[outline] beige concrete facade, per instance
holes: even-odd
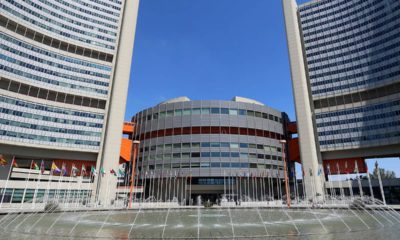
[[[118,170],[120,152],[121,138],[126,105],[131,68],[131,64],[135,35],[136,26],[139,4],[139,0],[124,1],[123,14],[120,24],[120,31],[117,55],[114,61],[114,69],[112,85],[112,90],[108,100],[106,129],[104,132],[101,149],[97,162],[97,168],[99,171],[102,167],[107,173],[105,178],[99,174],[97,179],[96,190],[100,202],[108,203],[115,195],[117,182],[117,178],[113,176],[109,173],[110,169]],[[108,189],[107,185],[114,186]]]
[[[324,193],[324,189],[323,185],[324,179],[322,168],[322,162],[317,143],[313,123],[313,110],[310,104],[310,97],[309,87],[307,83],[307,75],[304,62],[302,42],[300,34],[299,25],[297,14],[297,5],[295,0],[282,0],[286,27],[287,41],[291,71],[292,85],[296,111],[296,117],[297,121],[300,146],[300,153],[304,175],[305,187],[307,198],[316,200],[318,195],[322,196]],[[318,174],[320,169],[319,177]]]

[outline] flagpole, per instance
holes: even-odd
[[[22,209],[26,195],[26,192],[28,184],[30,178],[31,168],[33,161],[32,159],[30,166],[29,167],[28,177],[25,184],[25,187],[22,199],[21,206],[20,208]]]
[[[71,199],[70,200],[71,186],[71,177],[73,177],[72,174],[73,174],[72,172],[74,168],[74,165],[72,165],[70,172],[69,178],[68,189],[66,198],[67,200],[66,207],[70,206],[69,205],[69,203]]]
[[[3,203],[5,194],[6,194],[7,189],[8,185],[9,179],[11,175],[12,170],[15,159],[15,156],[13,156],[12,162],[11,162],[9,171],[5,186],[4,190],[3,191],[2,197],[0,205],[0,208],[2,208]],[[10,201],[11,203],[11,198]]]
[[[34,193],[32,205],[32,209],[34,209],[36,202],[37,194],[40,183],[41,177],[42,175],[42,171],[40,167],[39,174],[39,175],[36,188]],[[43,161],[42,159],[41,168],[42,166]]]
[[[82,165],[81,167],[80,182],[79,181],[78,191],[76,195],[78,195],[74,197],[75,207],[77,208],[79,205],[80,201],[82,197],[81,189],[83,180],[82,169]]]

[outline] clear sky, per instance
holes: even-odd
[[[290,72],[281,0],[141,0],[137,25],[130,85],[125,119],[129,120],[139,110],[153,106],[164,100],[180,96],[186,96],[195,100],[229,100],[235,96],[242,96],[257,100],[286,113],[293,121],[295,117],[290,77]],[[389,168],[396,168],[396,174],[400,176],[400,159],[394,159],[398,161],[382,161]],[[299,4],[307,0],[298,0]]]

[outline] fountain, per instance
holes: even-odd
[[[171,195],[163,201],[154,197],[154,192],[162,191],[153,181],[149,183],[149,198],[135,198],[132,207],[128,208],[125,200],[121,202],[117,201],[102,205],[89,195],[74,196],[67,201],[56,196],[39,198],[32,202],[25,202],[23,207],[17,206],[1,209],[0,224],[0,239],[80,239],[91,238],[134,239],[213,239],[217,238],[238,239],[277,237],[297,239],[316,238],[358,238],[397,239],[400,232],[400,213],[392,209],[383,201],[376,199],[373,194],[360,191],[356,197],[351,190],[346,197],[343,184],[339,184],[339,195],[334,191],[332,181],[324,182],[327,190],[322,203],[307,201],[305,195],[301,201],[297,187],[290,209],[286,204],[279,181],[274,182],[270,179],[244,178],[243,181],[239,178],[236,186],[227,186],[217,206],[208,204],[206,209],[203,205],[203,200],[207,203],[208,199],[202,199],[201,195],[196,196],[195,205],[190,206],[178,199],[178,187],[184,185],[178,180],[168,179],[168,186],[163,192]],[[253,194],[253,187],[257,182],[264,190]],[[351,182],[344,181],[350,190]],[[248,197],[250,192],[255,198]]]

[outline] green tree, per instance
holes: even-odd
[[[373,174],[370,174],[370,178],[373,179],[378,179],[378,169],[382,179],[391,179],[396,178],[396,175],[394,171],[386,170],[382,168],[376,168],[375,168],[373,172]]]

